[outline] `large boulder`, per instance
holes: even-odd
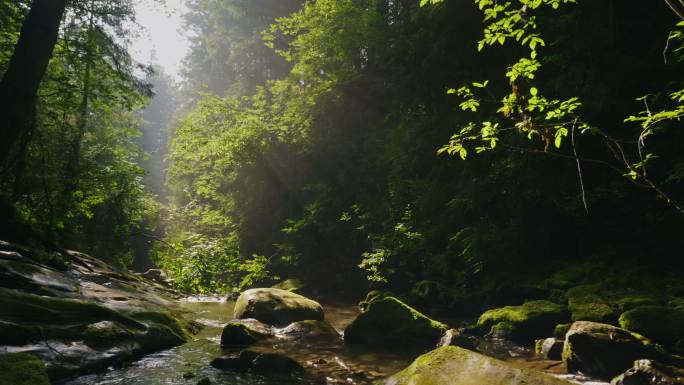
[[[324,320],[324,314],[323,309],[319,303],[300,295],[286,290],[271,288],[259,288],[248,290],[242,293],[237,300],[234,309],[234,318],[253,318],[265,323],[278,326],[285,326],[293,322],[307,320]]]
[[[50,385],[45,366],[41,359],[33,355],[25,353],[11,353],[0,355],[0,385]]]
[[[622,328],[642,335],[656,342],[669,346],[674,346],[680,339],[684,338],[684,308],[676,308],[661,306],[641,306],[624,313],[620,316],[619,322]]]
[[[482,330],[490,333],[496,336],[507,337],[528,342],[532,341],[536,338],[544,337],[552,334],[556,325],[567,320],[568,314],[564,306],[549,301],[541,300],[529,301],[519,306],[508,306],[501,308],[487,310],[478,319],[477,326]]]
[[[611,385],[679,385],[684,384],[684,370],[665,365],[654,361],[644,359],[635,361],[633,367],[629,369],[624,373],[616,377],[611,381]]]
[[[448,328],[445,324],[431,319],[397,299],[393,297],[385,297],[370,302],[366,310],[360,314],[344,331],[345,343],[372,346],[393,346],[397,345],[435,347]]]
[[[521,384],[532,385],[570,385],[571,383],[547,374],[517,367],[505,362],[464,349],[452,346],[448,346],[434,350],[419,357],[407,368],[389,378],[385,385],[484,385],[517,385]]]
[[[639,359],[659,357],[659,353],[645,338],[615,326],[588,321],[578,321],[573,324],[566,335],[563,353],[563,358],[570,372],[579,372],[601,378],[609,379],[623,372],[632,366],[633,362]]]

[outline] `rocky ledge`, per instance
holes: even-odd
[[[19,371],[18,365],[26,366],[27,358],[34,357],[42,361],[42,365],[28,365],[39,371],[45,371],[52,381],[80,374],[104,370],[108,367],[121,364],[144,355],[181,344],[197,329],[197,325],[184,321],[176,304],[177,294],[164,285],[144,277],[116,268],[83,253],[65,250],[43,250],[0,241],[0,360],[9,372]],[[60,264],[46,264],[46,260],[60,261]]]

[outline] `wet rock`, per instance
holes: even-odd
[[[296,361],[289,357],[274,353],[265,353],[257,356],[253,361],[250,371],[251,373],[265,375],[277,375],[281,376],[285,375],[295,375],[303,372],[304,368]]]
[[[197,385],[210,385],[212,384],[211,380],[207,377],[205,377],[198,381]]]
[[[245,346],[253,344],[261,340],[269,337],[273,335],[271,327],[255,319],[242,319],[240,320],[234,320],[225,325],[221,337],[221,345],[226,346]]]
[[[234,310],[234,318],[253,318],[270,325],[285,326],[293,322],[307,320],[324,320],[324,313],[320,304],[303,296],[285,290],[270,288],[259,288],[245,291],[241,294],[236,302]]]
[[[611,381],[611,385],[680,385],[684,384],[684,370],[674,368],[649,360],[638,360],[634,362],[634,366],[622,374],[616,377]]]
[[[45,366],[41,359],[33,355],[25,353],[11,353],[0,355],[0,384],[5,385],[50,385],[50,381],[47,374]]]
[[[344,336],[345,343],[352,344],[374,346],[436,346],[442,336],[448,329],[445,324],[431,319],[397,299],[393,297],[384,297],[384,298],[370,302],[367,310],[358,315],[356,319],[345,329]]]
[[[505,362],[464,349],[451,346],[436,349],[419,357],[407,368],[389,378],[385,385],[429,385],[433,384],[446,385],[516,385],[520,384],[533,385],[570,385],[570,382],[539,372],[517,367]]]
[[[548,301],[538,300],[536,301],[529,301],[519,306],[508,306],[501,308],[488,310],[481,315],[478,320],[477,325],[481,330],[489,332],[492,336],[502,338],[510,338],[527,342],[530,342],[537,338],[551,335],[554,330],[555,325],[564,322],[568,317],[568,313],[564,306]]]
[[[448,329],[445,333],[438,344],[438,347],[449,346],[455,346],[470,350],[476,350],[476,339],[472,336],[468,336],[462,333],[456,329]]]
[[[0,241],[0,249],[12,253],[11,259],[0,254],[0,345],[12,346],[11,350],[36,354],[44,361],[50,377],[57,380],[77,374],[83,374],[104,370],[108,367],[156,351],[172,347],[184,342],[194,328],[175,313],[174,293],[127,272],[117,270],[103,262],[81,253],[65,250],[59,252],[66,264],[58,270],[41,264],[32,258],[32,251]]]
[[[269,376],[287,376],[301,373],[305,370],[298,362],[284,355],[273,353],[261,353],[245,350],[236,356],[228,357],[220,357],[213,360],[210,365],[215,368],[222,370],[243,373],[250,373]]]
[[[619,322],[621,327],[625,329],[642,335],[658,343],[668,346],[674,346],[680,339],[684,338],[684,308],[674,308],[662,306],[641,306],[624,313],[620,316]]]
[[[560,340],[555,338],[548,338],[543,341],[541,345],[540,354],[544,359],[551,360],[561,360],[564,344],[564,340]]]
[[[290,338],[303,338],[308,340],[331,339],[337,339],[342,338],[340,334],[331,324],[326,321],[308,320],[304,321],[298,321],[291,324],[284,328],[276,330],[276,334],[281,337]]]
[[[650,343],[644,338],[617,327],[610,325],[587,321],[578,321],[573,324],[567,333],[562,356],[570,372],[581,372],[585,374],[607,379],[619,374],[631,367],[635,360],[646,358],[654,358],[660,355]]]
[[[247,350],[243,350],[239,355],[227,357],[218,357],[211,361],[210,365],[215,368],[221,370],[242,373],[249,371],[253,365],[253,360],[260,354],[255,352]]]

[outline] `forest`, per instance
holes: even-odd
[[[189,46],[176,75],[150,51],[136,57],[132,45],[146,29],[135,0],[3,0],[0,4],[0,314],[0,385],[315,384],[459,385],[684,384],[684,146],[684,0],[183,0],[180,29]],[[169,17],[167,0],[146,0],[162,20]]]

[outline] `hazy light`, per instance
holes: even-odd
[[[132,40],[131,51],[134,58],[141,63],[150,64],[154,63],[162,66],[169,75],[180,78],[181,63],[187,52],[189,43],[182,32],[182,16],[186,10],[183,0],[166,0],[161,5],[159,0],[147,0],[145,1],[137,1],[135,6],[137,22],[145,28],[140,35]]]

